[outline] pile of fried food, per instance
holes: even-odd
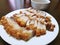
[[[34,36],[38,37],[42,35],[46,34],[46,30],[51,31],[53,31],[55,27],[55,25],[51,23],[51,17],[50,16],[42,15],[41,15],[40,11],[34,10],[36,9],[28,8],[26,9],[22,11],[22,10],[18,13],[17,13],[10,17],[3,16],[1,19],[1,22],[4,27],[4,28],[8,34],[9,34],[14,37],[18,39],[21,39],[26,41],[33,37]]]

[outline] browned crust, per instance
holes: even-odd
[[[25,27],[26,26],[26,22],[24,22],[24,20],[19,19],[21,18],[16,17],[16,15],[13,16],[14,19],[20,26]]]
[[[29,35],[28,33],[23,33],[22,34],[23,30],[18,30],[12,29],[14,28],[10,25],[9,24],[5,18],[6,17],[2,17],[1,20],[2,25],[3,25],[6,30],[7,33],[16,38],[19,39],[28,40],[29,38],[30,40]],[[32,35],[33,35],[33,34],[32,33]]]
[[[2,17],[1,20],[2,25],[4,25],[5,30],[6,28],[7,33],[17,38],[18,39],[22,38],[21,37],[21,31],[14,30],[12,26],[8,24],[7,19],[6,21],[5,17]],[[19,34],[18,35],[18,33],[19,33]]]

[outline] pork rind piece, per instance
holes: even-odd
[[[10,18],[2,17],[1,21],[5,28],[7,32],[8,33],[14,37],[18,39],[29,40],[33,35],[33,31],[31,30],[26,30],[18,25],[14,20]]]
[[[6,17],[2,17],[1,22],[7,32],[8,33],[14,37],[18,39],[22,38],[21,37],[21,34],[22,30],[20,26],[11,18]],[[19,35],[18,33],[19,31]]]
[[[28,20],[26,24],[26,29],[29,29],[34,30],[35,26],[33,25],[35,25],[35,21],[33,20]]]
[[[48,31],[54,31],[55,25],[50,22],[47,22],[46,27]]]
[[[28,19],[28,17],[27,16],[19,15],[14,15],[13,17],[14,19],[20,26],[25,27],[26,26],[26,22]]]
[[[40,23],[41,22],[38,22],[36,32],[36,36],[38,36],[46,34],[46,26],[45,25]]]
[[[24,30],[22,33],[22,39],[26,41],[33,37],[34,33],[33,30]]]
[[[42,23],[35,21],[37,20],[33,21],[34,20],[30,21],[27,21],[27,22],[26,26],[28,30],[30,29],[34,31],[36,36],[38,36],[46,34],[46,26],[44,24],[40,24]]]

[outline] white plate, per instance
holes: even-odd
[[[57,22],[55,18],[46,12],[42,11],[41,10],[41,14],[45,14],[52,17],[51,19],[53,24],[55,24],[55,28],[53,32],[47,31],[47,33],[46,34],[39,37],[34,37],[30,39],[30,40],[26,42],[22,40],[18,40],[11,36],[8,36],[10,35],[5,32],[7,31],[5,31],[3,26],[1,24],[0,27],[0,35],[3,40],[12,45],[45,45],[51,43],[57,36],[59,31],[59,27]],[[24,11],[24,9],[20,9],[9,13],[5,16],[9,17],[16,13],[20,13],[18,12],[21,10]]]

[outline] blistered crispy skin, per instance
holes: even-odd
[[[33,36],[33,31],[32,30],[29,30],[29,31],[26,30],[25,29],[23,30],[23,28],[19,27],[19,25],[17,23],[15,24],[15,22],[14,21],[11,21],[11,19],[8,18],[2,17],[1,21],[4,26],[8,34],[8,33],[14,37],[18,39],[23,39],[23,40],[27,40],[30,39]],[[17,25],[17,27],[14,26]],[[14,24],[11,23],[14,23]],[[14,25],[15,24],[15,25]],[[19,27],[19,28],[18,27]]]
[[[41,35],[42,35],[46,34],[46,30],[42,29],[41,31]]]
[[[36,35],[41,32],[36,32],[38,31],[36,26],[35,28],[33,24],[31,24],[25,27],[27,28],[25,29],[30,30],[30,29],[33,30],[33,31],[34,36],[38,36]]]
[[[37,27],[37,34],[36,32],[37,35],[35,36],[44,35],[46,32],[46,26],[45,25],[38,22]]]
[[[36,36],[38,36],[46,34],[46,29],[45,25],[40,23],[39,21],[37,24],[37,20],[33,25],[33,23],[29,24],[29,22],[27,26],[26,24],[26,28],[29,30],[30,29],[34,31]]]
[[[37,37],[41,35],[41,30],[39,29],[35,29],[35,32]]]
[[[41,35],[45,35],[46,34],[46,30],[36,29],[35,31],[37,32],[35,32],[37,37],[39,37]]]
[[[38,38],[40,35],[45,35],[46,34],[46,30],[40,29],[35,29],[35,34]]]
[[[45,20],[45,22],[51,22],[50,18],[52,17],[46,17]]]
[[[47,30],[52,31],[54,31],[55,25],[50,22],[47,22],[46,26]]]
[[[8,21],[9,19],[4,17],[2,17],[1,21],[2,25],[4,25],[5,30],[6,28],[7,33],[8,33],[16,38],[20,39],[21,37],[21,33],[20,32],[22,31],[18,28],[14,27],[16,25],[11,24],[13,22],[8,23],[10,22]],[[19,32],[20,34],[17,33]],[[19,24],[15,24],[17,25]],[[12,20],[10,20],[10,21],[11,21]],[[15,28],[15,29],[14,30],[14,28]],[[8,19],[8,20],[7,20],[7,19]]]
[[[34,30],[35,29],[34,22],[30,21],[27,21],[26,24],[26,29],[29,29]]]
[[[14,19],[20,26],[25,27],[26,26],[26,22],[19,17],[18,18],[15,14],[13,17]]]
[[[33,38],[34,32],[31,30],[24,30],[22,33],[22,39],[26,41],[30,39],[32,36]]]

